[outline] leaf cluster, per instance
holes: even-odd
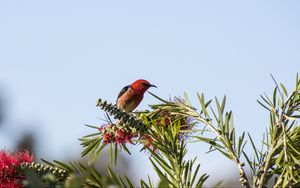
[[[193,107],[186,93],[183,99],[165,100],[151,93],[150,94],[159,100],[159,104],[151,105],[150,110],[134,113],[127,113],[120,110],[114,105],[99,99],[97,106],[106,112],[109,125],[129,127],[134,130],[135,140],[129,144],[139,145],[143,148],[140,150],[149,153],[148,157],[160,180],[158,187],[202,187],[209,176],[204,173],[200,175],[200,164],[197,164],[197,157],[190,159],[186,159],[188,151],[187,147],[188,141],[209,144],[209,153],[214,151],[220,153],[236,165],[239,173],[239,180],[242,186],[249,187],[265,187],[269,185],[276,187],[291,187],[300,186],[300,128],[298,122],[300,115],[300,79],[297,75],[295,88],[290,94],[283,84],[278,84],[272,76],[275,86],[272,96],[262,95],[258,103],[269,112],[270,123],[263,137],[260,149],[254,142],[250,134],[244,132],[237,136],[233,121],[233,112],[226,109],[226,95],[222,99],[206,100],[203,94],[197,94],[199,109]],[[107,174],[103,175],[94,168],[92,163],[98,157],[105,147],[110,147],[111,164],[117,165],[117,158],[120,150],[125,151],[130,155],[131,154],[126,144],[120,145],[116,143],[105,143],[103,136],[99,131],[99,127],[93,126],[87,126],[96,129],[95,133],[85,136],[80,139],[83,148],[82,157],[87,156],[91,159],[90,164],[86,165],[76,162],[63,163],[58,161],[51,162],[45,161],[43,165],[26,165],[41,175],[48,173],[55,175],[56,181],[67,188],[79,184],[85,187],[105,187],[111,185],[122,187],[143,187],[150,188],[155,187],[149,176],[147,181],[141,179],[139,185],[135,185],[127,176],[122,176],[112,171],[111,167],[107,167]],[[253,151],[253,155],[249,155],[245,150],[247,142]],[[251,178],[245,171],[245,164],[245,160],[251,171]],[[250,180],[253,180],[252,186]]]
[[[263,141],[263,147],[259,150],[255,145],[250,135],[249,136],[253,150],[255,155],[252,161],[245,155],[247,159],[253,175],[254,185],[256,187],[264,187],[274,177],[273,187],[291,187],[298,186],[300,182],[299,159],[300,159],[299,130],[299,126],[298,121],[300,117],[300,80],[297,74],[295,88],[289,95],[286,88],[282,83],[278,84],[272,76],[276,86],[274,89],[272,97],[268,97],[267,95],[261,96],[261,100],[257,102],[269,112],[270,123],[269,128],[266,132]]]

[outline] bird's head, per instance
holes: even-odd
[[[150,87],[156,87],[156,86],[151,84],[146,80],[142,79],[138,79],[140,80],[137,80],[131,84],[132,89],[133,89],[139,92],[143,93],[147,91]]]

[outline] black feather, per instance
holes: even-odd
[[[128,89],[132,86],[128,85],[123,88],[122,89],[119,93],[117,99],[118,100]]]

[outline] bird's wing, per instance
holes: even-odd
[[[128,85],[123,88],[122,89],[119,93],[117,99],[119,99],[119,97],[120,97],[132,86]]]

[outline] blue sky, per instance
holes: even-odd
[[[0,148],[13,148],[23,132],[32,131],[38,134],[38,151],[40,156],[52,159],[60,159],[66,156],[78,156],[81,150],[77,139],[91,132],[83,124],[102,125],[100,119],[105,114],[94,107],[98,97],[114,102],[121,88],[139,78],[144,78],[159,87],[150,91],[164,98],[181,95],[186,91],[190,96],[193,102],[197,107],[196,92],[203,92],[208,98],[228,96],[228,108],[234,111],[235,126],[238,132],[247,131],[252,133],[258,145],[267,124],[267,114],[255,101],[263,91],[270,94],[274,85],[269,74],[272,73],[278,81],[285,83],[289,89],[293,86],[296,74],[299,69],[300,53],[300,24],[299,1],[120,1],[0,1],[0,94],[4,96],[7,115],[0,133]],[[204,154],[208,147],[203,144],[191,144],[189,156],[199,155],[203,171],[208,172],[217,179],[222,177],[223,172],[217,170],[222,165],[236,176],[238,173],[230,161],[226,162],[217,154]],[[145,178],[151,167],[145,155],[133,148],[135,160],[132,164],[135,172]],[[146,109],[148,104],[158,102],[147,93],[139,109]],[[144,168],[140,168],[140,163],[145,164]]]

